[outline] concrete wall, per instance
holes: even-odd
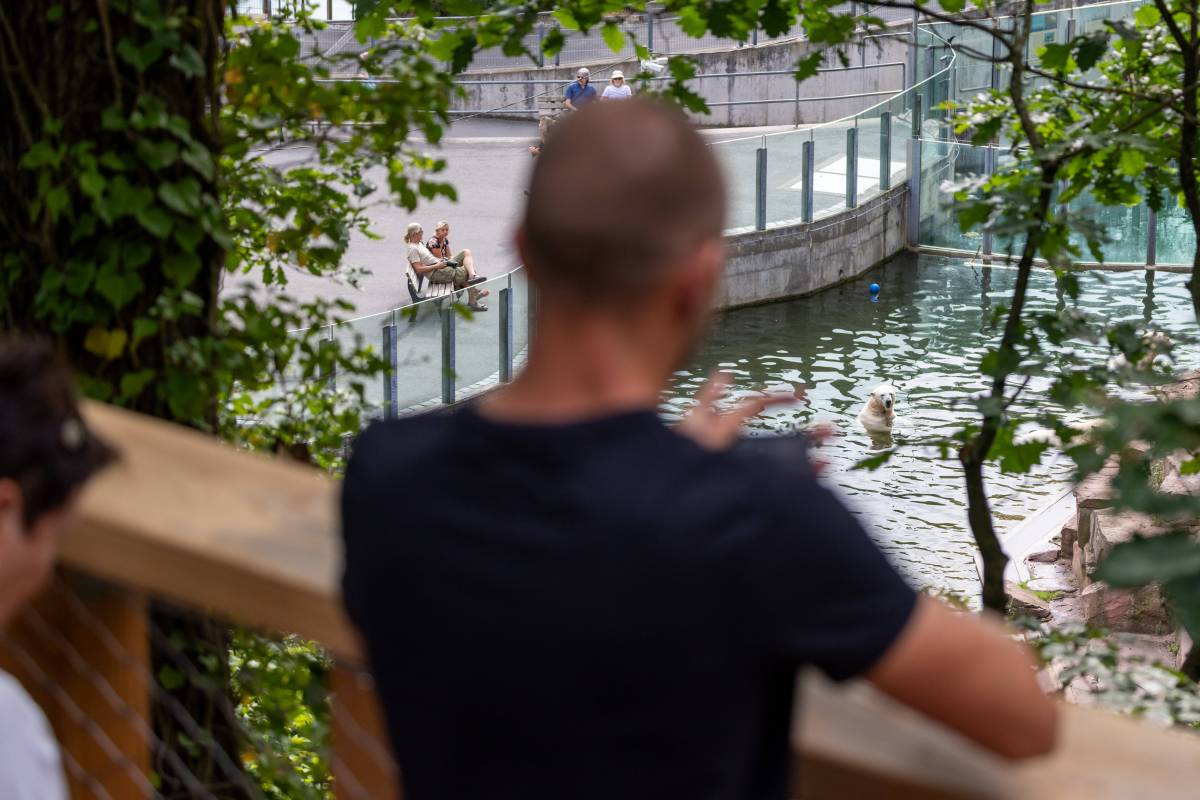
[[[886,96],[806,102],[802,99],[881,91],[899,92],[903,87],[903,72],[900,66],[820,73],[798,85],[789,72],[815,46],[807,41],[795,40],[692,55],[698,61],[698,74],[720,76],[693,80],[689,85],[710,103],[747,100],[788,100],[780,103],[713,107],[709,115],[694,118],[705,125],[734,126],[787,125],[819,123],[849,116],[885,100]],[[462,81],[499,81],[493,84],[463,86],[465,96],[456,100],[453,109],[463,111],[510,110],[508,115],[528,119],[534,115],[511,112],[537,108],[537,94],[562,92],[554,84],[522,84],[529,80],[558,80],[564,85],[573,80],[576,67],[525,68],[476,71],[460,76]],[[851,48],[853,65],[904,62],[907,57],[907,41],[903,37],[877,38]],[[628,77],[640,71],[637,61],[593,64],[593,85],[602,92],[612,69],[622,69]],[[785,70],[788,74],[751,76],[737,73],[772,71]],[[841,66],[831,59],[825,66]]]
[[[751,232],[728,237],[728,257],[722,290],[717,302],[721,310],[809,295],[859,276],[904,248],[908,187],[906,183],[868,201],[856,209],[808,224]]]

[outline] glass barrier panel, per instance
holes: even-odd
[[[814,144],[813,215],[815,219],[845,210],[847,165],[847,131],[855,126],[851,121],[825,125],[811,130]]]
[[[767,171],[767,225],[785,225],[800,224],[802,217],[802,163],[803,143],[811,138],[808,131],[791,131],[765,137],[768,152]]]
[[[1119,206],[1104,206],[1098,203],[1089,192],[1069,203],[1069,210],[1074,214],[1096,223],[1103,229],[1110,241],[1102,245],[1103,260],[1108,263],[1145,263],[1146,257],[1149,219],[1148,208],[1144,203],[1133,207]],[[1071,242],[1081,248],[1080,261],[1096,261],[1095,256],[1091,253],[1084,236],[1077,232],[1072,232]]]
[[[530,312],[532,305],[530,301],[530,294],[532,287],[528,280],[526,270],[519,269],[509,274],[513,299],[513,355],[515,364],[519,365],[523,364],[527,356],[530,333]]]
[[[332,327],[333,338],[343,356],[348,356],[357,351],[366,351],[375,356],[386,358],[382,330],[391,323],[392,312],[385,312],[343,322]],[[369,418],[383,416],[385,373],[376,373],[371,375],[336,375],[336,386],[347,389],[354,383],[362,384],[364,396],[364,414]]]
[[[952,196],[943,190],[943,183],[957,181],[965,176],[983,174],[986,148],[975,148],[952,142],[926,140],[922,142],[921,208],[920,243],[933,246],[978,251],[982,245],[982,235],[975,231],[961,232]]]
[[[756,177],[756,152],[763,142],[761,136],[748,139],[717,143],[712,146],[723,171],[728,199],[726,231],[752,230],[755,225]],[[768,219],[770,215],[770,208],[768,204]]]
[[[456,397],[464,399],[499,384],[501,341],[499,326],[500,318],[501,289],[508,289],[508,276],[500,276],[473,287],[480,292],[477,308],[473,308],[469,316],[455,311],[455,361],[453,368],[455,380]],[[455,302],[471,308],[472,293],[468,290],[457,293]]]
[[[436,300],[427,300],[396,311],[397,323],[397,361],[396,378],[397,396],[396,401],[398,412],[402,414],[416,406],[434,401],[439,403],[441,398],[442,354],[442,328],[440,308],[441,303]]]
[[[1172,198],[1168,198],[1158,216],[1157,223],[1156,264],[1192,264],[1196,247],[1196,236],[1189,217],[1185,209],[1177,204]]]

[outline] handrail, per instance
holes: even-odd
[[[362,653],[355,633],[342,612],[339,583],[341,547],[336,511],[337,482],[319,471],[280,459],[242,452],[200,433],[119,409],[90,403],[84,411],[91,425],[120,449],[121,463],[91,483],[81,502],[81,529],[66,540],[63,559],[76,570],[242,625],[300,634],[355,662]],[[807,676],[793,721],[793,746],[801,795],[814,798],[871,797],[1064,798],[1182,797],[1200,783],[1200,738],[1092,709],[1062,706],[1063,727],[1057,752],[1046,758],[1018,764],[1003,762],[858,683],[839,689]]]

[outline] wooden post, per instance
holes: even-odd
[[[63,754],[71,797],[93,797],[97,786],[114,798],[147,798],[152,791],[150,727],[149,648],[147,606],[144,596],[63,570],[62,577],[14,620],[0,649],[0,666],[18,679],[42,709],[51,725]],[[78,765],[78,770],[66,768],[66,764]]]
[[[391,754],[384,720],[371,676],[365,671],[337,662],[330,677],[330,699],[333,726],[331,746],[334,777],[334,792],[336,800],[402,800],[399,773]]]

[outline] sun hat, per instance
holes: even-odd
[[[623,71],[618,70],[614,70],[610,76],[610,80],[615,79],[624,79]]]

